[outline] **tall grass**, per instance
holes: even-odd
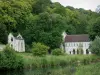
[[[100,61],[99,63],[95,63],[90,65],[82,66],[78,67],[76,72],[75,75],[100,75]]]
[[[48,55],[44,57],[35,57],[31,55],[33,54],[29,53],[20,53],[22,54],[18,54],[21,55],[23,57],[24,61],[24,67],[27,68],[48,68],[66,66],[72,65],[75,66],[82,65],[86,65],[91,63],[100,57],[93,55],[71,55],[57,56]]]

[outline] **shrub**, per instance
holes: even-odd
[[[60,48],[52,50],[52,55],[63,55],[64,54],[62,50],[63,49],[58,49]]]
[[[49,47],[43,44],[39,43],[33,43],[32,46],[33,44],[32,52],[34,56],[43,56],[47,54],[48,52]]]
[[[22,57],[19,57],[18,54],[17,56],[15,52],[11,47],[7,46],[6,47],[3,51],[3,52],[0,53],[0,69],[12,69],[23,68],[23,61]]]
[[[90,49],[93,54],[100,55],[100,37],[97,36],[94,41],[90,44]]]

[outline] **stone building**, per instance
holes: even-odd
[[[11,47],[16,51],[19,52],[25,52],[25,42],[23,38],[20,34],[16,37],[15,38],[11,32],[8,36],[8,43],[10,46]]]
[[[67,54],[91,54],[91,51],[90,53],[89,48],[90,42],[89,35],[85,34],[77,35],[67,35],[65,32],[61,35],[63,35],[63,44],[62,48],[64,49]]]

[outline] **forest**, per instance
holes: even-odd
[[[25,40],[27,51],[30,46],[31,48],[32,42],[40,42],[50,47],[50,49],[54,49],[59,47],[62,41],[62,35],[61,37],[62,32],[66,31],[67,34],[89,34],[91,40],[94,40],[95,36],[100,36],[100,13],[98,12],[94,12],[90,10],[86,10],[82,8],[79,8],[79,9],[69,6],[65,6],[67,7],[62,6],[61,4],[57,2],[53,3],[49,0],[0,0],[0,43],[2,44],[6,44],[7,42],[7,37],[10,32],[14,34],[16,36],[17,33],[20,33],[23,37]]]

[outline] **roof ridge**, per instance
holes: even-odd
[[[87,34],[78,34],[76,35],[65,35],[68,36],[76,36],[85,35],[89,35]]]

